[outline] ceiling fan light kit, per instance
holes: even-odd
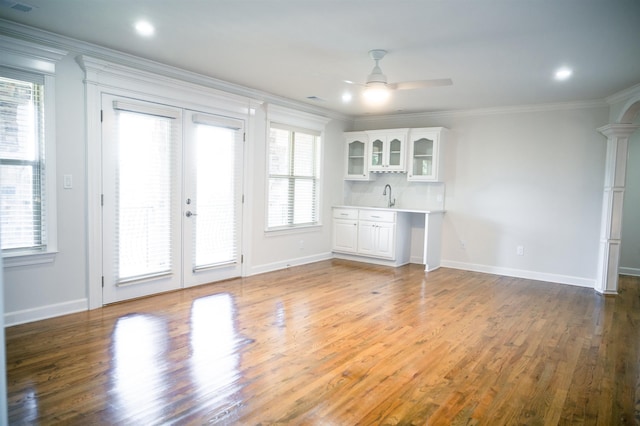
[[[392,84],[388,84],[386,75],[382,71],[379,65],[379,61],[383,59],[388,51],[381,49],[374,49],[369,51],[370,58],[374,60],[375,64],[370,74],[368,75],[363,93],[363,97],[366,103],[372,105],[380,105],[385,103],[390,98],[392,90],[405,90],[420,89],[430,87],[452,85],[451,79],[440,79],[403,82]]]
[[[375,105],[380,105],[385,103],[389,99],[391,94],[389,89],[385,83],[375,82],[367,83],[364,91],[363,96],[365,100],[368,104]]]

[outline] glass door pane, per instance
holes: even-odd
[[[364,172],[364,150],[365,146],[364,142],[357,141],[349,142],[348,149],[348,175],[362,175]]]
[[[185,286],[193,286],[241,275],[241,251],[242,181],[241,176],[243,152],[243,122],[213,115],[192,112],[188,112],[185,133],[185,191],[183,204],[184,260],[183,273]]]
[[[389,142],[389,166],[401,166],[402,143],[399,139],[394,139]]]
[[[102,142],[103,194],[103,273],[104,277],[103,304],[148,295],[179,288],[181,284],[181,222],[180,207],[181,145],[181,110],[142,101],[103,95],[103,138]]]
[[[428,176],[432,174],[433,162],[433,140],[422,138],[417,140],[413,141],[414,147],[413,146],[412,170],[414,175],[419,176]]]
[[[373,141],[371,145],[372,149],[371,158],[371,166],[376,167],[383,167],[383,148],[384,142],[378,139]]]
[[[194,269],[234,262],[237,257],[236,216],[235,194],[235,184],[236,174],[234,169],[235,157],[235,130],[205,125],[197,125],[195,145],[196,192],[197,213],[193,235],[195,243]]]

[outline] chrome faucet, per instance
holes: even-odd
[[[392,194],[391,186],[388,184],[386,184],[382,195],[387,195],[387,188],[389,189],[389,193],[388,194],[389,198],[388,203],[388,207],[392,207],[395,205],[395,201],[397,200],[391,198]]]

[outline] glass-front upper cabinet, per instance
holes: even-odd
[[[370,154],[369,171],[374,172],[406,172],[405,160],[406,154],[405,148],[407,133],[407,129],[395,129],[386,131],[372,131],[368,132],[370,143]]]
[[[412,181],[443,181],[443,167],[441,159],[442,145],[446,129],[441,128],[431,128],[411,129],[409,139],[409,168],[407,176],[407,180]]]
[[[346,142],[346,168],[345,179],[354,180],[369,180],[368,159],[368,139],[366,134],[362,132],[345,132]]]

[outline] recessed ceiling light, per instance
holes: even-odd
[[[345,103],[349,103],[352,99],[352,94],[348,92],[346,92],[342,94],[342,101]]]
[[[135,23],[135,28],[138,33],[139,34],[146,37],[149,37],[153,35],[155,31],[155,29],[152,24],[146,21],[139,21]]]
[[[560,81],[569,79],[572,75],[573,71],[569,68],[565,67],[562,67],[555,71],[554,77],[556,80],[560,80]]]

